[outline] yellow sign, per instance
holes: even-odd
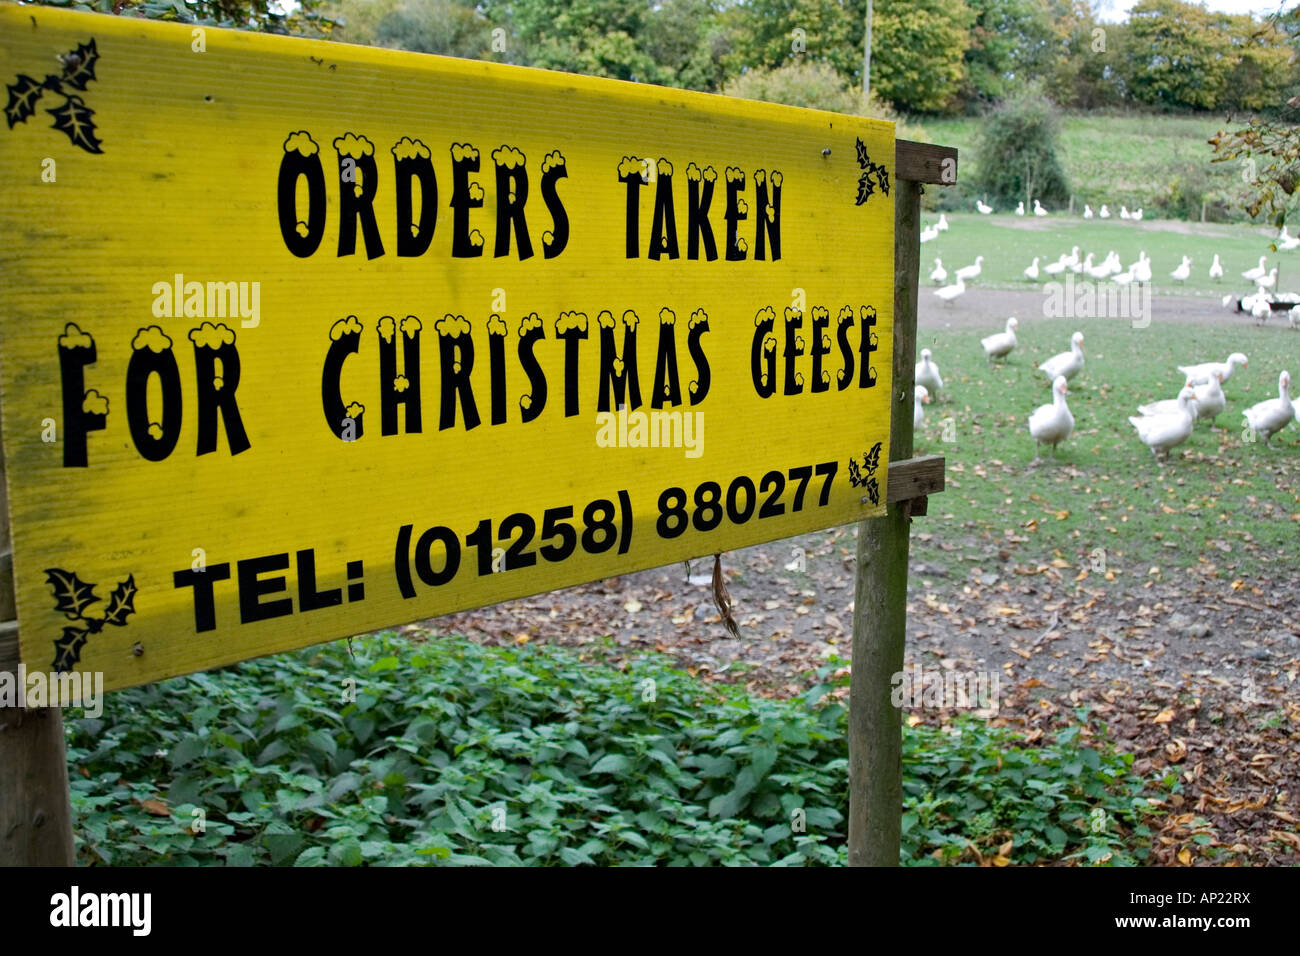
[[[0,6],[0,70],[9,91],[0,155],[6,198],[0,210],[0,382],[22,660],[28,669],[102,671],[113,689],[883,514],[889,441],[893,300],[893,125],[879,121],[503,65],[27,6]]]

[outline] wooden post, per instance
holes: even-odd
[[[20,707],[6,707],[0,702],[0,794],[0,866],[73,866],[74,852],[64,729],[60,710],[56,707],[30,710]],[[19,659],[17,626],[3,451],[0,447],[0,672],[17,675]]]
[[[902,672],[904,663],[911,499],[890,502],[885,517],[858,524],[857,562],[849,717],[849,865],[897,866],[899,862],[901,835],[901,711],[892,705],[893,676]],[[893,345],[893,379],[890,460],[902,462],[912,457],[915,352],[920,250],[920,183],[955,183],[956,150],[901,141],[897,144],[895,212],[895,275]]]

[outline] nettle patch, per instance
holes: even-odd
[[[278,656],[109,695],[101,719],[69,719],[69,753],[78,855],[85,864],[380,865],[711,865],[715,864],[840,865],[846,863],[846,712],[831,683],[816,683],[801,700],[779,701],[696,680],[657,657],[618,662],[608,644],[597,642],[578,655],[563,649],[482,647],[456,638],[417,645],[381,634],[361,641]],[[1129,772],[1130,758],[1084,745],[1069,731],[1049,747],[1019,747],[1015,736],[970,719],[948,731],[920,726],[905,731],[903,863],[1141,862],[1150,838],[1143,824],[1148,784]]]

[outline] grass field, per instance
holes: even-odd
[[[1097,209],[1104,201],[1117,215],[1121,204],[1144,208],[1145,215],[1156,215],[1156,198],[1166,193],[1175,177],[1186,176],[1191,165],[1202,171],[1214,191],[1231,194],[1241,183],[1239,166],[1229,163],[1214,164],[1207,140],[1224,127],[1223,118],[1217,115],[1195,116],[1163,116],[1121,113],[1113,114],[1065,115],[1061,125],[1061,158],[1071,192],[1076,196],[1076,209],[1082,211],[1085,201]],[[923,127],[932,142],[957,147],[960,152],[960,181],[973,182],[978,167],[974,147],[981,119],[980,118],[926,119]]]
[[[1257,265],[1260,256],[1267,256],[1266,268],[1279,267],[1279,291],[1300,291],[1300,250],[1274,253],[1271,248],[1277,230],[1260,226],[1159,221],[1086,220],[1061,213],[1041,217],[994,214],[987,216],[972,213],[945,213],[951,228],[921,246],[921,285],[927,285],[937,256],[950,273],[984,255],[983,270],[975,283],[980,287],[1033,289],[1035,284],[1022,275],[1035,256],[1040,256],[1040,269],[1078,244],[1081,258],[1093,251],[1098,265],[1112,248],[1118,253],[1125,267],[1136,261],[1141,250],[1152,259],[1154,290],[1219,296],[1254,292],[1253,284],[1240,278],[1240,272]],[[1183,255],[1192,257],[1191,276],[1185,283],[1176,283],[1169,275],[1179,264]],[[1219,254],[1225,275],[1221,281],[1209,280],[1208,270],[1215,254]],[[939,217],[934,212],[922,215],[923,225],[932,225]],[[1038,286],[1052,278],[1041,274]]]
[[[1063,560],[1072,568],[1090,567],[1093,552],[1103,548],[1112,574],[1168,579],[1182,567],[1215,576],[1270,578],[1279,564],[1294,571],[1300,540],[1300,433],[1293,424],[1273,438],[1274,448],[1243,442],[1242,408],[1276,395],[1278,374],[1284,368],[1300,374],[1300,334],[1281,328],[1253,328],[1238,317],[1239,330],[1159,323],[1140,330],[1114,319],[1021,322],[1018,349],[1005,367],[988,367],[978,340],[992,330],[921,330],[917,346],[932,348],[952,401],[930,404],[916,441],[918,454],[944,454],[948,460],[948,490],[931,500],[930,517],[917,532],[932,532],[945,546],[937,560],[987,561],[991,551],[1009,550],[1020,564],[1039,565]],[[1126,419],[1139,403],[1176,396],[1182,381],[1177,365],[1225,358],[1233,349],[1246,352],[1251,362],[1224,387],[1229,401],[1218,431],[1199,421],[1190,440],[1172,451],[1169,465],[1158,465]],[[1025,422],[1034,408],[1050,400],[1050,391],[1036,364],[1067,347],[1074,329],[1085,333],[1086,367],[1071,383],[1068,402],[1076,423],[1074,435],[1058,450],[1059,460],[1030,465],[1035,447]],[[944,418],[951,418],[950,441],[944,442]]]

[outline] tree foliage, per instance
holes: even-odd
[[[89,10],[95,12],[224,27],[303,36],[329,36],[334,22],[320,12],[325,0],[297,0],[292,10],[285,10],[274,0],[33,0],[41,5]]]
[[[1288,215],[1300,202],[1296,195],[1300,182],[1300,95],[1295,95],[1283,103],[1280,96],[1272,103],[1273,109],[1251,117],[1245,126],[1231,131],[1224,129],[1209,141],[1215,155],[1214,162],[1238,162],[1248,187],[1248,195],[1242,206],[1252,218],[1263,213],[1279,226],[1285,223]],[[1300,54],[1300,6],[1271,17],[1268,26],[1289,45],[1294,53]],[[1290,64],[1292,80],[1297,76],[1297,56]]]
[[[924,140],[924,130],[909,124],[873,93],[865,101],[859,89],[828,64],[812,62],[790,62],[775,69],[759,68],[750,70],[728,82],[722,91],[726,95],[749,99],[887,120],[895,123],[898,137]]]
[[[1294,15],[1265,19],[1215,12],[1184,0],[1140,0],[1125,23],[1101,23],[1088,0],[879,0],[874,5],[871,89],[895,109],[907,113],[981,112],[1034,83],[1059,106],[1086,109],[1133,106],[1173,110],[1265,110],[1276,107],[1300,82],[1294,39],[1300,27]],[[474,58],[714,92],[752,72],[803,64],[834,70],[846,89],[861,88],[866,0],[302,0],[285,9],[276,0],[39,0],[45,3],[139,16],[315,36],[414,51]]]

